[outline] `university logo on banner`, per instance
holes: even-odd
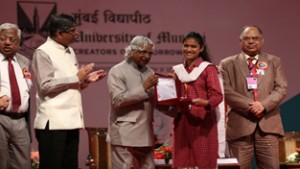
[[[56,2],[40,2],[20,1],[18,2],[17,3],[17,15],[18,25],[22,31],[22,40],[20,49],[20,53],[21,53],[26,56],[26,57],[31,58],[33,53],[35,49],[43,43],[44,43],[48,35],[47,30],[47,24],[49,20],[51,15],[57,13],[57,6]]]

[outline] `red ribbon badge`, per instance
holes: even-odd
[[[257,68],[259,69],[266,70],[268,68],[268,64],[265,62],[258,62],[256,65]]]
[[[27,68],[23,68],[22,71],[25,78],[30,79],[32,78],[32,76],[30,72]]]

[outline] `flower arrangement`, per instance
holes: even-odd
[[[169,164],[169,162],[172,158],[173,148],[173,146],[169,146],[164,144],[164,145],[161,146],[155,149],[154,150],[154,159],[164,159],[166,164]]]
[[[34,169],[38,169],[39,165],[39,152],[37,151],[32,151],[31,154],[31,168]]]
[[[297,151],[291,154],[287,157],[287,162],[300,163],[300,147],[298,148],[299,147],[295,148],[295,151]]]

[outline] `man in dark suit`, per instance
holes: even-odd
[[[31,75],[29,71],[29,60],[25,57],[17,53],[19,47],[21,36],[21,31],[16,24],[6,23],[0,25],[0,169],[30,169],[31,167],[30,151],[31,151],[30,145],[29,112],[29,103],[31,84]]]
[[[241,53],[226,58],[221,61],[220,66],[224,81],[225,100],[231,109],[228,113],[227,134],[227,139],[229,147],[229,153],[231,157],[236,157],[241,165],[241,169],[247,169],[251,168],[252,161],[255,154],[257,168],[265,169],[270,168],[275,169],[279,168],[278,138],[284,135],[284,131],[280,115],[279,105],[286,95],[287,89],[287,82],[281,62],[280,58],[266,53],[261,52],[264,41],[261,29],[256,26],[245,26],[242,30],[240,37]]]

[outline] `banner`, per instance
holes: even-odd
[[[76,42],[71,45],[74,49],[81,65],[87,64],[92,62],[96,64],[96,69],[104,69],[108,72],[111,67],[124,59],[124,49],[135,35],[144,35],[150,38],[155,44],[155,51],[149,64],[156,72],[165,74],[169,72],[172,66],[182,62],[183,58],[181,49],[183,36],[190,31],[194,31],[204,35],[214,64],[218,64],[221,59],[240,52],[239,37],[241,28],[246,25],[257,25],[262,29],[265,40],[263,50],[274,55],[281,57],[289,82],[289,87],[286,101],[299,93],[300,79],[295,77],[300,59],[298,49],[300,44],[298,40],[300,36],[299,10],[300,0],[294,0],[285,1],[279,0],[230,0],[226,1],[212,0],[153,0],[149,1],[143,0],[129,0],[125,1],[111,0],[34,0],[30,1],[12,0],[1,0],[0,11],[0,23],[9,22],[18,24],[22,31],[22,45],[21,52],[30,59],[34,50],[47,39],[47,23],[51,14],[58,13],[71,14],[76,19],[80,33]],[[106,78],[95,84],[92,84],[82,92],[85,123],[87,127],[107,127],[109,105]],[[82,162],[86,158],[88,145],[86,131],[81,131],[80,158]],[[35,116],[35,97],[32,99],[33,117]],[[82,169],[85,164],[80,164]]]

